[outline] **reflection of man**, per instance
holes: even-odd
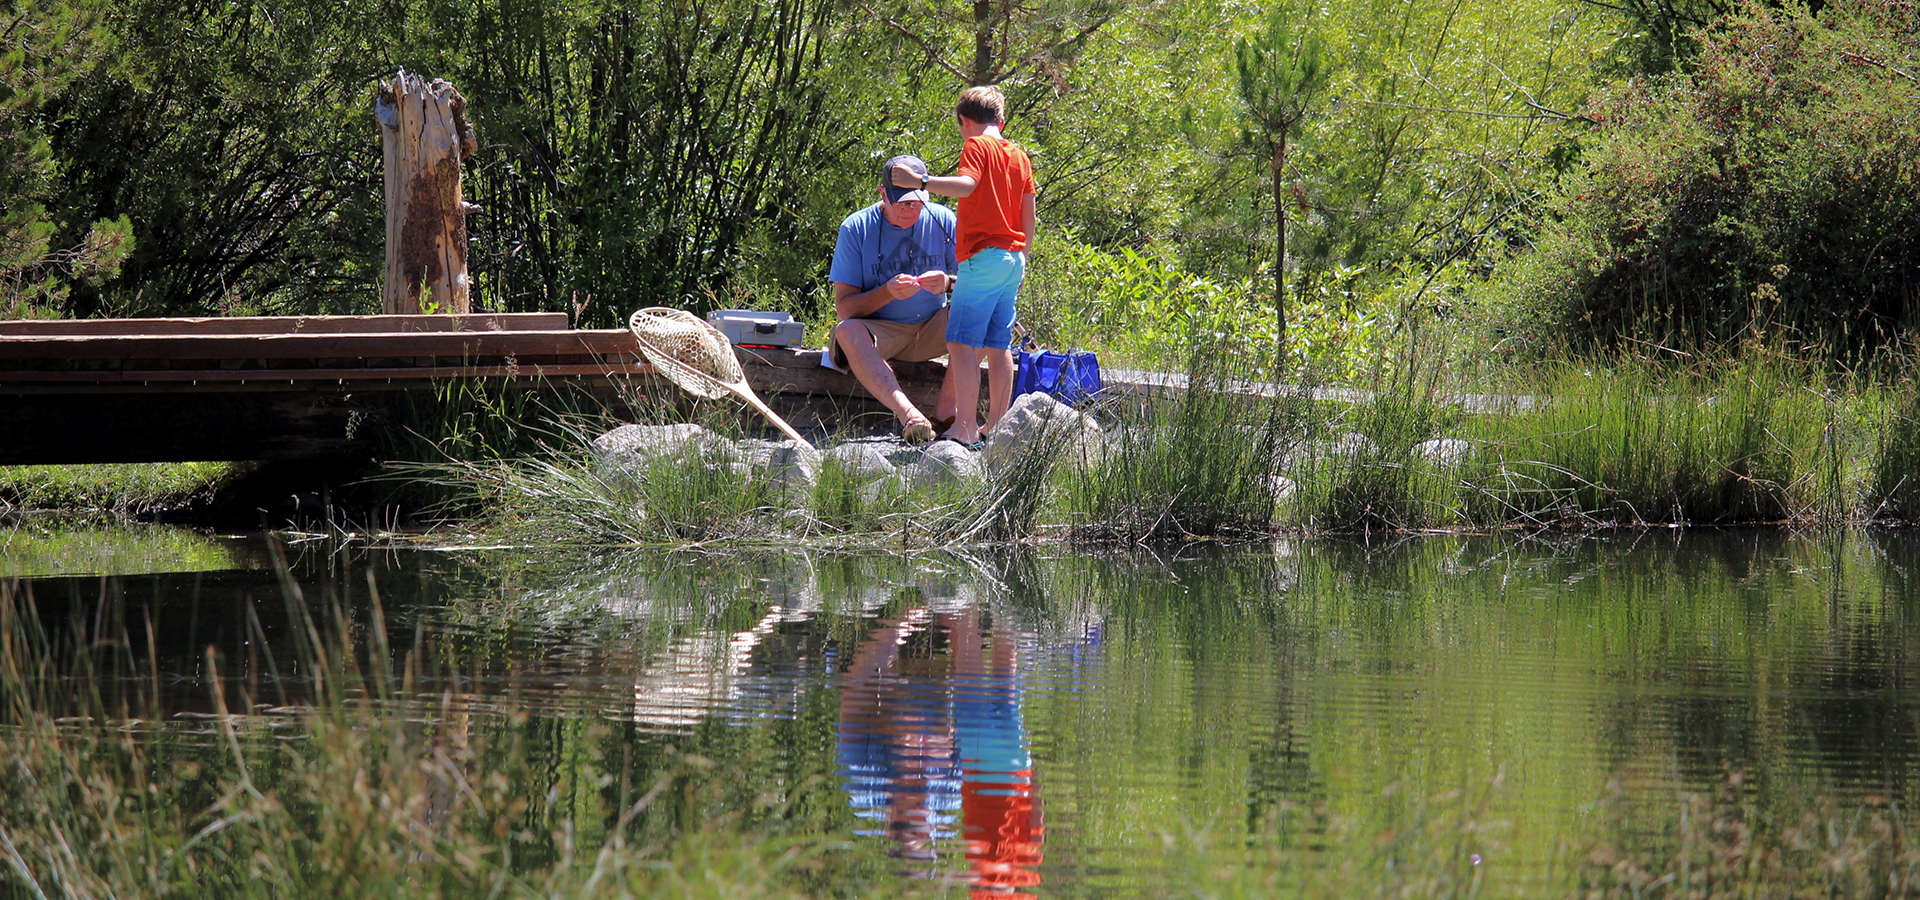
[[[847,217],[841,225],[830,272],[838,320],[827,347],[826,361],[839,371],[851,371],[864,387],[894,413],[907,440],[919,444],[935,437],[933,422],[902,392],[888,360],[927,361],[946,355],[947,297],[956,263],[954,213],[944,206],[929,203],[926,190],[897,188],[885,183],[896,165],[924,175],[926,164],[915,156],[897,156],[887,161],[880,170],[880,201]],[[952,378],[944,382],[933,414],[950,422],[956,410]]]
[[[980,610],[935,614],[921,608],[877,627],[851,652],[841,689],[839,759],[854,808],[865,818],[884,818],[895,858],[932,861],[938,840],[953,836],[954,812],[958,810],[973,898],[1033,898],[1020,890],[1039,884],[1044,825],[1020,709],[1016,635],[983,630]],[[947,647],[947,653],[903,658],[911,634],[930,630],[928,645]]]
[[[898,668],[901,647],[913,633],[923,631],[930,616],[920,608],[874,629],[853,651],[845,672],[840,701],[839,763],[856,815],[885,822],[884,835],[896,844],[888,854],[905,860],[933,861],[935,839],[952,836],[951,823],[960,804],[956,792],[957,772],[953,760],[951,729],[944,698],[931,691],[913,690],[902,682]]]

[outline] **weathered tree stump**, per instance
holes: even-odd
[[[463,201],[460,176],[463,160],[478,149],[474,134],[465,116],[465,100],[453,85],[437,78],[430,83],[401,69],[394,80],[381,85],[374,108],[382,136],[385,167],[386,251],[383,311],[388,314],[470,313],[466,216],[479,208]]]

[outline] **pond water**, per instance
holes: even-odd
[[[515,788],[604,828],[664,773],[697,771],[707,789],[697,808],[843,836],[860,863],[890,879],[981,896],[1164,897],[1198,876],[1188,861],[1232,850],[1239,865],[1283,870],[1311,857],[1365,885],[1383,862],[1497,895],[1555,892],[1599,851],[1673,859],[1686,816],[1740,810],[1776,820],[1819,809],[1841,822],[1860,809],[1905,809],[1919,758],[1920,543],[1907,534],[1662,531],[1579,537],[1458,536],[1293,542],[1158,553],[1081,552],[1061,547],[909,554],[576,553],[372,548],[136,531],[136,537],[65,532],[15,536],[0,578],[52,623],[112,617],[154,624],[147,654],[120,679],[131,693],[158,695],[183,734],[210,708],[211,646],[227,691],[269,722],[309,703],[310,671],[302,669],[297,609],[340,601],[356,633],[409,677],[391,715],[520,737],[535,759]],[[675,827],[650,811],[631,826],[644,836]]]

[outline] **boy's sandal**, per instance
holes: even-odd
[[[952,442],[960,445],[965,449],[971,452],[979,452],[985,449],[988,441],[983,437],[970,443],[964,442],[958,438],[950,435],[942,434],[940,440]]]

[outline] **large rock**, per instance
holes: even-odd
[[[1458,467],[1467,460],[1471,452],[1471,446],[1467,440],[1453,438],[1443,438],[1425,441],[1414,446],[1413,450],[1415,454],[1438,466],[1449,468]]]
[[[1000,466],[1023,450],[1037,445],[1059,448],[1062,460],[1083,466],[1092,465],[1104,458],[1106,443],[1103,432],[1093,418],[1042,393],[1028,393],[1017,398],[990,434],[984,454],[989,463]]]
[[[1268,491],[1276,504],[1284,504],[1293,500],[1297,491],[1297,483],[1291,478],[1277,474],[1268,476],[1266,480]]]
[[[734,462],[734,449],[730,443],[697,424],[674,424],[670,425],[624,425],[609,431],[593,441],[601,476],[609,479],[644,478],[647,470],[656,459],[682,457],[691,452],[713,464],[730,464]]]
[[[913,484],[923,486],[935,486],[952,484],[977,475],[980,464],[975,454],[956,442],[941,440],[930,443],[916,462],[902,470]]]
[[[825,452],[825,459],[835,461],[847,470],[864,476],[877,477],[892,474],[897,468],[889,459],[886,450],[877,444],[864,442],[848,442],[836,446]]]
[[[774,441],[743,439],[735,444],[738,457],[748,470],[768,480],[778,490],[789,494],[810,492],[817,482],[818,472],[825,457],[821,451],[792,440]]]

